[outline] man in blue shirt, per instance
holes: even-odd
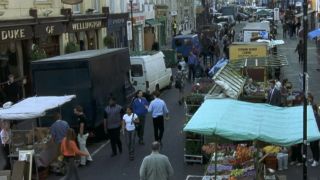
[[[166,104],[163,100],[159,98],[160,94],[160,92],[159,91],[155,91],[153,94],[155,99],[152,101],[151,101],[148,111],[152,113],[153,123],[154,129],[154,133],[155,141],[161,142],[159,143],[162,144],[162,140],[164,129],[164,115],[166,115],[167,120],[169,116],[168,115],[169,112],[167,108]]]
[[[196,79],[195,78],[195,69],[199,62],[198,61],[197,56],[192,52],[194,51],[190,51],[188,58],[188,63],[187,61],[189,69],[188,80],[191,81],[191,77],[192,75],[192,80]]]
[[[139,140],[139,144],[143,145],[144,143],[143,138],[144,134],[145,118],[145,117],[148,112],[148,104],[149,104],[145,97],[143,97],[143,92],[142,90],[138,90],[136,95],[132,101],[131,105],[132,105],[133,112],[138,115],[139,121],[138,127],[137,125],[136,127],[137,133]]]

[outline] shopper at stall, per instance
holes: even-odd
[[[120,105],[116,104],[116,99],[113,97],[112,96],[109,100],[109,105],[105,108],[104,119],[104,126],[105,132],[109,134],[111,144],[112,152],[111,157],[113,157],[117,155],[117,146],[119,151],[120,155],[122,152],[122,143],[120,138],[120,134],[122,118],[124,113],[123,109]]]
[[[190,82],[193,82],[195,78],[195,68],[197,64],[198,66],[199,61],[197,57],[194,53],[193,51],[190,51],[188,58],[187,65],[188,63],[189,71],[188,78]]]
[[[10,149],[11,138],[10,136],[11,132],[10,127],[10,123],[6,121],[1,121],[1,130],[0,134],[1,142],[1,147],[2,153],[5,157],[6,160],[5,165],[3,169],[5,170],[9,170],[11,169],[10,158],[9,159]]]
[[[317,141],[310,142],[310,147],[312,152],[313,158],[308,160],[313,163],[310,165],[313,167],[315,167],[319,165],[319,140],[315,140]],[[318,128],[319,128],[319,132],[320,130],[320,118],[318,108],[319,107],[315,104],[312,105],[314,114]]]
[[[139,144],[144,145],[144,131],[146,114],[148,113],[148,104],[149,104],[145,97],[143,97],[143,92],[142,90],[138,90],[135,97],[132,101],[131,106],[133,110],[134,113],[137,114],[137,115],[139,119],[139,124],[137,124],[136,129],[139,140]]]
[[[175,77],[175,88],[179,90],[178,102],[180,106],[181,105],[183,101],[183,96],[184,88],[185,78],[184,74],[182,70],[182,66],[180,65],[177,66],[178,70]]]
[[[155,99],[151,102],[149,107],[148,110],[148,111],[152,113],[153,123],[154,131],[154,135],[155,141],[158,141],[162,146],[162,139],[164,131],[164,116],[166,116],[166,119],[169,119],[169,112],[167,108],[166,103],[161,99],[160,98],[160,93],[159,91],[155,91],[153,94]]]
[[[66,121],[62,120],[61,114],[57,112],[54,114],[54,118],[55,122],[51,125],[50,130],[51,135],[53,140],[56,144],[60,144],[62,140],[66,135],[67,131],[69,127],[68,123]]]
[[[87,119],[85,114],[84,114],[82,106],[79,105],[74,108],[74,113],[76,117],[78,125],[77,130],[77,137],[78,143],[80,150],[87,153],[89,155],[87,156],[82,156],[80,160],[80,166],[85,166],[88,161],[91,162],[92,160],[92,158],[86,146],[87,138],[88,140],[89,133],[87,129]]]
[[[73,179],[80,180],[79,173],[78,175],[78,170],[76,166],[75,161],[76,156],[86,156],[90,155],[86,152],[80,151],[77,146],[75,141],[76,137],[76,135],[73,129],[70,128],[67,130],[66,137],[64,137],[61,143],[61,153],[63,154],[64,158],[64,159],[67,163],[67,173],[63,178],[63,180],[69,180]]]
[[[140,180],[168,180],[170,176],[173,176],[174,172],[174,171],[168,158],[168,157],[159,153],[160,149],[160,143],[158,142],[153,142],[152,145],[152,153],[144,158],[142,164],[141,164],[139,173],[140,175]]]
[[[268,93],[267,102],[268,104],[276,106],[280,106],[281,104],[281,94],[279,90],[278,90],[276,86],[276,82],[273,80],[271,81],[270,82],[270,89]]]
[[[126,112],[123,117],[122,128],[122,129],[124,132],[126,142],[128,147],[129,155],[129,160],[134,160],[134,153],[135,147],[134,149],[135,143],[136,130],[135,132],[136,125],[134,125],[139,123],[139,119],[137,115],[138,114],[133,113],[133,111],[131,107],[127,107]]]
[[[290,165],[292,165],[301,166],[302,164],[302,155],[301,151],[302,145],[300,142],[300,144],[294,145],[291,147],[291,161]]]

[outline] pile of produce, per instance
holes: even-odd
[[[206,94],[211,90],[214,85],[214,81],[212,79],[206,78],[202,78],[197,82],[199,83],[194,84],[192,87],[192,91],[193,93]]]

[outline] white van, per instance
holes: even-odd
[[[154,54],[137,56],[130,56],[131,70],[131,77],[132,83],[135,89],[138,90],[142,90],[142,91],[151,93],[156,90],[160,90],[166,87],[170,88],[173,80],[171,68],[166,68],[165,63],[164,55],[161,51]]]

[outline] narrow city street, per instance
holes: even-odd
[[[135,161],[131,162],[129,160],[125,150],[122,155],[112,158],[108,157],[111,153],[110,148],[108,144],[95,154],[94,159],[95,161],[87,167],[82,168],[80,173],[83,179],[105,179],[112,180],[139,179],[139,168],[143,157],[150,153],[150,144],[153,139],[153,132],[151,118],[149,117],[147,122],[146,133],[146,145],[144,146],[136,145],[136,156]],[[187,175],[202,175],[204,171],[205,165],[192,164],[192,165],[184,163],[183,156],[183,152],[184,144],[182,130],[185,118],[184,115],[185,110],[183,106],[179,106],[176,99],[178,91],[175,89],[170,89],[163,92],[162,97],[168,104],[170,111],[170,120],[166,123],[164,141],[164,145],[161,152],[169,157],[175,171],[174,180],[184,180]],[[287,78],[293,83],[294,89],[299,90],[300,86],[299,79],[299,74],[302,68],[298,61],[297,53],[294,52],[298,39],[285,39],[285,45],[279,46],[278,53],[282,55],[286,55],[290,64],[282,69],[283,78]],[[308,70],[310,78],[309,85],[310,92],[314,94],[316,102],[319,102],[320,98],[320,83],[316,83],[320,81],[320,72],[316,70],[320,67],[319,60],[319,55],[313,41],[308,41]],[[290,166],[288,170],[278,172],[279,175],[283,175],[288,180],[298,180],[302,179],[302,167]],[[319,171],[320,167],[313,168],[309,164],[308,169],[309,180],[316,180],[320,179]],[[245,21],[240,24],[237,24],[236,29],[237,33],[245,25]],[[281,27],[278,30],[278,36],[280,40],[282,36]],[[57,179],[60,177],[51,176],[51,179]],[[309,157],[311,157],[311,152],[309,152]]]

